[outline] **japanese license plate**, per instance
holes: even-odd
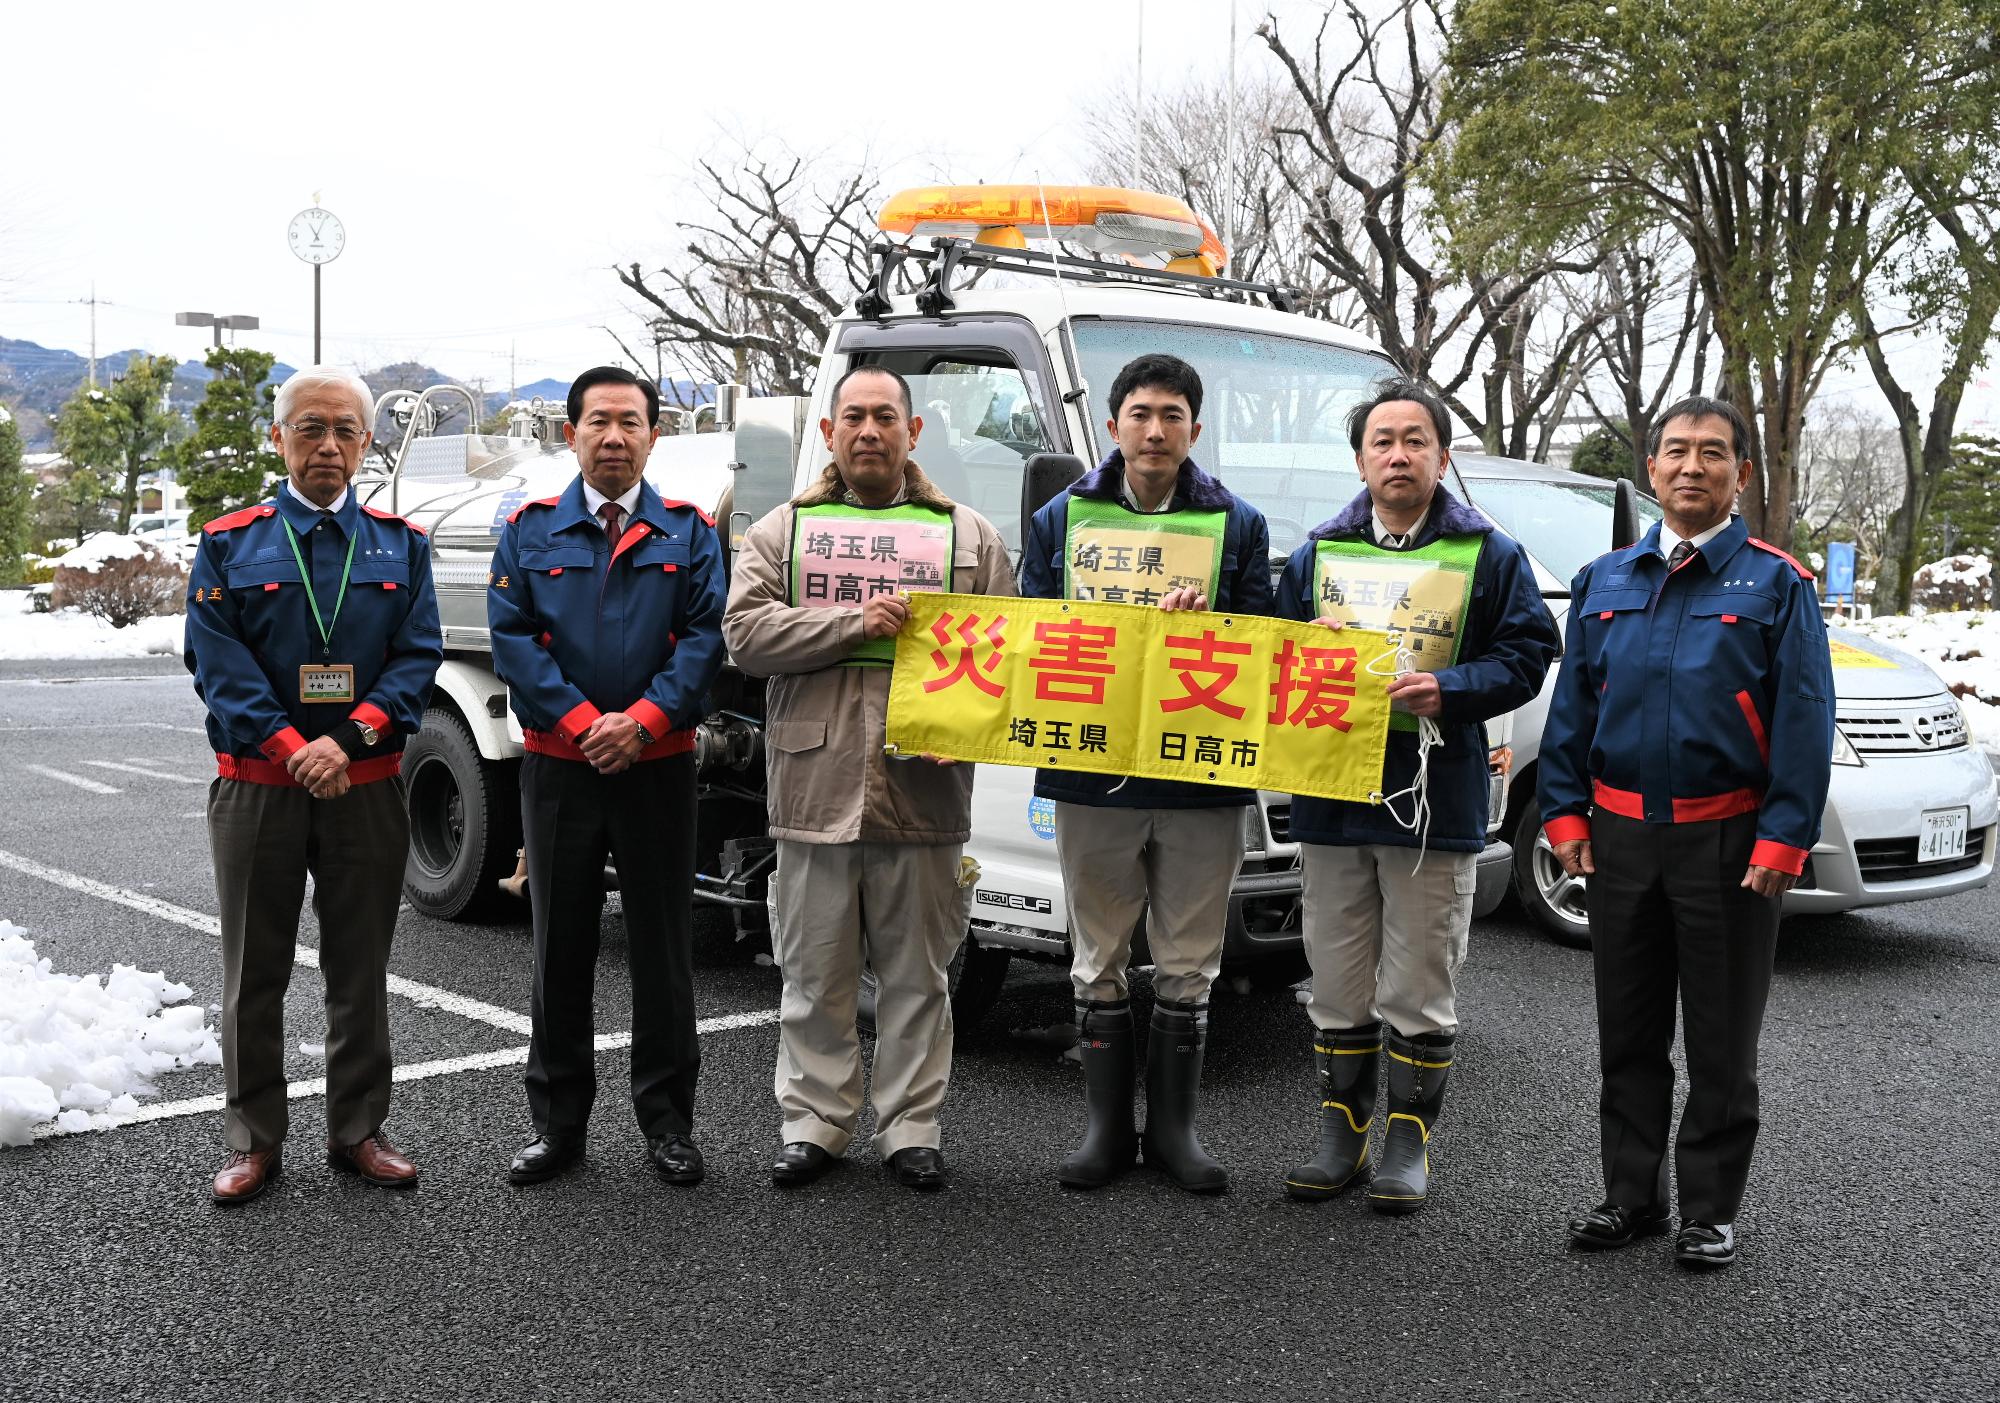
[[[1920,864],[1942,861],[1963,857],[1966,851],[1969,823],[1969,808],[1961,807],[1952,809],[1923,812],[1918,843],[1917,860]]]

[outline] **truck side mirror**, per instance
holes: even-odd
[[[1611,546],[1611,550],[1621,550],[1635,543],[1641,536],[1641,523],[1638,508],[1638,495],[1634,485],[1628,478],[1621,478],[1616,482]]]
[[[1062,453],[1038,453],[1029,457],[1025,463],[1022,502],[1022,529],[1025,536],[1027,524],[1040,509],[1085,474],[1084,463],[1074,455]]]

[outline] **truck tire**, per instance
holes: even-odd
[[[1011,960],[1011,950],[977,944],[969,933],[953,956],[947,970],[956,1035],[962,1035],[980,1023],[998,1000]],[[877,981],[872,969],[863,969],[857,1012],[857,1028],[871,1037],[875,1032]]]
[[[1540,813],[1532,800],[1523,805],[1513,836],[1514,888],[1524,909],[1556,943],[1580,949],[1590,949],[1591,937],[1584,900],[1585,879],[1570,877],[1560,866],[1542,829]]]
[[[465,723],[449,708],[432,707],[425,713],[420,731],[406,747],[403,764],[411,837],[403,890],[413,908],[425,915],[447,920],[478,920],[511,905],[497,887],[498,880],[513,873],[520,839],[517,761],[484,761]]]

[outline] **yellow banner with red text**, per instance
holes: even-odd
[[[1390,707],[1386,691],[1395,647],[1383,632],[1352,628],[1337,631],[1282,619],[1203,612],[1172,612],[1126,604],[945,594],[910,595],[910,617],[897,637],[887,723],[887,743],[904,754],[936,754],[958,760],[1142,776],[1367,802],[1379,795]]]

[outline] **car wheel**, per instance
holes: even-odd
[[[1538,810],[1531,803],[1525,806],[1515,831],[1513,846],[1515,889],[1524,909],[1557,943],[1588,950],[1591,940],[1585,898],[1585,879],[1571,876],[1563,870],[1544,832]]]
[[[411,836],[403,889],[412,907],[425,915],[447,920],[475,920],[500,910],[505,900],[497,881],[514,873],[520,838],[517,763],[484,761],[465,723],[449,709],[434,707],[426,711],[419,733],[410,740],[402,761]]]
[[[1011,961],[1011,951],[1004,948],[978,945],[969,933],[952,957],[947,969],[955,1031],[960,1035],[980,1023],[998,1000]],[[857,1011],[857,1028],[872,1036],[876,1030],[876,1003],[879,984],[871,968],[863,968]]]

